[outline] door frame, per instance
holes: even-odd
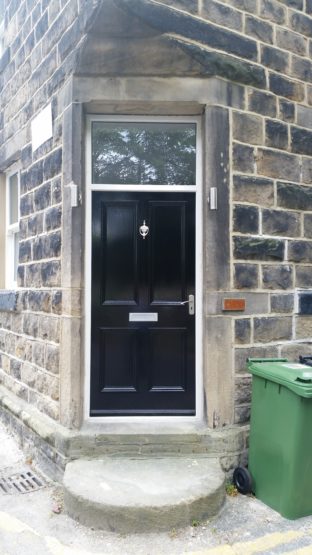
[[[84,366],[85,370],[84,383],[84,421],[95,423],[112,422],[116,423],[137,422],[165,422],[178,425],[187,422],[203,422],[204,399],[203,376],[203,167],[202,144],[202,118],[197,116],[159,116],[99,115],[86,115],[85,162],[85,204],[86,208],[85,219],[85,287],[84,302],[85,322],[84,345]],[[191,416],[90,416],[91,361],[91,294],[92,276],[91,271],[92,249],[92,215],[91,210],[92,202],[92,195],[93,191],[134,192],[193,192],[195,196],[196,245],[195,268],[196,309],[195,316],[195,352],[196,406],[195,415]],[[91,125],[93,121],[122,122],[196,123],[196,184],[189,186],[163,185],[104,185],[92,184]]]

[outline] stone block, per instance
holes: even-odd
[[[299,362],[299,355],[307,356],[311,356],[312,350],[312,341],[308,341],[304,342],[297,343],[293,342],[287,345],[283,345],[281,348],[281,357],[287,357],[290,361],[295,362]]]
[[[45,369],[54,374],[59,374],[59,346],[46,344],[45,357],[45,363],[44,365]]]
[[[259,273],[258,266],[254,264],[234,264],[234,287],[237,289],[258,289],[258,275]]]
[[[288,248],[288,260],[296,262],[303,262],[312,263],[312,241],[289,241]]]
[[[215,2],[212,0],[203,0],[201,10],[201,16],[207,19],[224,27],[228,27],[239,31],[242,30],[242,14],[228,6],[221,3]]]
[[[265,125],[265,131],[266,143],[265,141],[266,146],[273,147],[279,149],[288,149],[288,128],[287,124],[275,121],[270,120],[266,120]]]
[[[294,237],[300,236],[301,232],[301,221],[300,214],[295,212],[289,212],[285,210],[272,210],[264,209],[262,213],[262,230],[264,234],[269,235],[274,235]]]
[[[44,209],[51,205],[51,183],[49,182],[35,190],[34,195],[34,205],[36,210],[39,211]]]
[[[270,68],[278,72],[287,73],[288,68],[289,64],[289,54],[282,51],[273,47],[261,45],[261,63],[265,66]]]
[[[25,285],[27,287],[40,287],[42,282],[41,277],[41,265],[39,264],[30,264],[26,266]]]
[[[263,287],[266,289],[287,289],[293,287],[293,270],[292,266],[288,265],[262,265],[262,275]]]
[[[52,312],[56,314],[61,314],[62,312],[62,291],[54,291],[52,295]]]
[[[237,259],[262,260],[269,260],[273,259],[284,260],[284,255],[285,245],[283,240],[254,237],[240,237],[238,236],[233,238],[234,242],[234,257]]]
[[[292,57],[291,69],[290,70],[290,75],[303,81],[307,82],[311,82],[312,78],[312,64],[310,60],[304,59],[303,59],[294,55]]]
[[[306,15],[295,12],[291,14],[290,15],[289,20],[290,26],[293,30],[308,37],[312,37],[312,19]]]
[[[34,291],[29,291],[28,296],[28,302],[29,310],[36,312],[51,312],[51,293],[48,291],[40,291],[32,290]]]
[[[259,212],[258,208],[253,206],[239,205],[235,205],[233,211],[233,230],[237,232],[244,233],[258,233],[259,227]]]
[[[26,216],[30,214],[34,211],[34,202],[33,193],[29,193],[21,197],[20,202],[20,213],[21,217]]]
[[[78,18],[73,23],[62,36],[58,44],[58,49],[61,63],[63,62],[68,55],[75,47],[81,37],[81,31],[80,22]]]
[[[275,178],[297,181],[300,181],[300,161],[299,157],[273,150],[265,150],[259,148],[257,155],[257,172],[262,175]]]
[[[305,214],[304,217],[304,237],[307,238],[312,238],[312,214]]]
[[[21,381],[30,387],[33,388],[35,384],[37,373],[37,369],[29,363],[25,361],[22,365],[21,370]]]
[[[38,316],[34,314],[30,313],[25,313],[23,317],[23,332],[27,335],[34,337],[37,337],[38,335],[39,324],[38,323]]]
[[[297,122],[299,126],[304,127],[311,129],[312,129],[312,108],[300,105],[298,105],[297,108]]]
[[[48,231],[54,230],[60,228],[61,226],[62,210],[60,206],[56,206],[58,207],[53,207],[45,211],[45,230]]]
[[[233,112],[233,139],[241,142],[245,142],[249,144],[263,144],[263,119],[260,117],[247,114],[240,112]]]
[[[234,414],[234,424],[243,424],[250,421],[250,405],[245,406],[243,405],[241,406],[235,407]]]
[[[48,287],[56,287],[60,286],[61,278],[61,265],[60,261],[52,261],[46,262],[41,264],[41,275],[42,285]]]
[[[285,7],[278,2],[274,0],[261,0],[260,5],[260,16],[265,19],[267,19],[271,22],[282,24],[286,21],[286,11]]]
[[[251,388],[252,376],[248,374],[243,376],[237,376],[235,380],[235,406],[239,405],[246,404],[251,402]]]
[[[62,167],[62,148],[58,148],[60,149],[55,150],[44,159],[44,176],[45,180],[51,179],[61,173]]]
[[[41,212],[40,214],[36,214],[28,218],[28,235],[31,236],[35,236],[41,234],[43,231],[43,215]]]
[[[254,320],[254,339],[255,343],[266,343],[283,340],[288,340],[292,339],[292,317],[282,316],[284,317],[264,317],[260,318],[256,317]]]
[[[60,203],[62,200],[62,193],[61,178],[56,178],[52,180],[52,186],[51,184],[52,192],[52,205]]]
[[[254,17],[246,15],[245,24],[245,30],[246,34],[260,41],[272,44],[273,42],[273,27],[270,23]]]
[[[37,341],[33,341],[32,352],[32,361],[35,365],[40,367],[44,367],[45,359],[45,343]]]
[[[276,44],[279,48],[290,51],[296,54],[301,55],[306,55],[307,51],[307,39],[299,33],[295,33],[289,29],[281,28],[276,28]]]
[[[272,294],[270,299],[271,303],[271,312],[274,313],[292,313],[294,308],[294,295],[292,294]]]
[[[16,379],[19,380],[21,379],[21,362],[15,359],[11,359],[10,362],[10,375]]]
[[[295,267],[296,272],[295,283],[296,287],[311,288],[312,286],[312,266],[304,266],[296,265],[296,269]]]
[[[298,292],[298,306],[297,310],[298,314],[303,315],[309,315],[311,318],[312,312],[312,292],[310,291],[304,291],[302,292]]]
[[[290,130],[291,134],[291,148],[292,152],[312,156],[312,131],[311,131],[293,126],[292,125]]]
[[[272,117],[276,117],[276,97],[272,94],[259,91],[255,90],[250,90],[248,94],[248,107],[250,111],[259,113],[260,114]]]
[[[303,156],[302,161],[302,180],[304,183],[311,184],[312,182],[312,159],[310,158],[304,158]]]
[[[234,142],[233,151],[233,167],[235,171],[250,173],[254,173],[255,169],[255,164],[254,149],[250,147],[235,143]]]
[[[275,73],[269,73],[269,87],[270,91],[279,96],[285,97],[291,100],[297,101],[299,102],[304,100],[304,84],[294,81]]]
[[[243,176],[233,175],[233,182],[234,187],[233,194],[233,200],[237,202],[247,202],[257,204],[264,206],[272,206],[274,199],[274,188],[273,181],[269,179],[253,177],[251,176]]]
[[[283,183],[277,182],[277,204],[282,207],[294,209],[305,210],[305,211],[312,210],[312,190],[309,186],[299,185],[292,183]]]
[[[251,337],[251,323],[250,319],[246,318],[242,318],[238,319],[235,319],[235,343],[238,344],[243,344],[250,343]]]
[[[23,241],[19,243],[19,261],[20,263],[27,262],[31,261],[32,257],[31,241]]]
[[[312,335],[312,319],[311,315],[309,316],[299,316],[295,318],[295,335],[296,339],[311,339]],[[311,352],[311,357],[312,355],[312,350]]]
[[[59,344],[60,338],[60,320],[58,317],[50,316],[41,316],[39,322],[39,334],[41,338],[48,341],[52,341]]]
[[[29,169],[27,173],[28,190],[34,189],[35,188],[42,184],[43,180],[43,162],[44,161],[40,160]]]

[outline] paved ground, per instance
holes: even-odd
[[[0,493],[0,555],[174,555],[242,555],[265,554],[312,555],[312,516],[294,521],[286,520],[254,498],[240,496],[227,498],[226,504],[220,515],[212,519],[181,530],[172,530],[167,533],[148,534],[123,536],[100,532],[80,526],[61,511],[62,500],[60,490],[52,483],[43,489],[24,494],[10,494]],[[10,475],[25,468],[25,462],[13,439],[0,426],[0,475]]]

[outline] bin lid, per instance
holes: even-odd
[[[280,384],[296,393],[298,395],[307,398],[312,397],[312,367],[304,364],[290,362],[285,358],[276,359],[249,358],[247,366],[248,370],[253,374],[276,383]]]

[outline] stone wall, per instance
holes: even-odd
[[[234,402],[228,419],[216,418],[216,426],[248,420],[250,401],[250,378],[246,372],[246,356],[288,356],[295,361],[299,354],[312,354],[311,317],[295,312],[295,290],[310,288],[312,283],[312,61],[312,4],[310,0],[231,0],[224,2],[209,0],[140,0],[104,2],[87,0],[11,0],[6,3],[4,49],[0,64],[0,170],[5,171],[14,161],[21,163],[21,201],[19,289],[14,307],[0,308],[0,381],[7,388],[55,420],[60,418],[60,375],[61,370],[77,385],[76,402],[80,402],[79,366],[59,363],[62,347],[68,342],[76,353],[81,349],[80,330],[69,337],[67,323],[71,315],[81,316],[79,279],[73,283],[67,268],[74,232],[68,228],[72,220],[63,218],[66,186],[71,179],[68,167],[81,162],[83,152],[70,159],[78,143],[70,151],[64,137],[73,133],[68,140],[74,142],[74,125],[64,128],[64,121],[81,108],[75,98],[68,100],[72,73],[79,74],[78,51],[82,76],[146,77],[161,75],[163,91],[174,86],[173,76],[197,78],[209,90],[211,76],[235,84],[235,100],[229,86],[227,100],[216,97],[214,103],[226,109],[229,134],[229,158],[227,170],[229,206],[221,231],[230,235],[228,267],[224,271],[225,282],[215,289],[221,294],[245,297],[252,308],[240,313],[208,312],[216,319],[231,325],[226,365],[227,380],[235,385]],[[50,102],[53,115],[53,137],[34,153],[31,146],[30,120]],[[130,87],[115,86],[125,102],[131,100],[129,111],[134,114],[136,97],[128,98]],[[158,57],[142,56],[141,46],[150,45],[149,54],[160,48]],[[83,257],[77,240],[75,265],[82,267]],[[154,32],[143,31],[139,41],[130,35],[141,26]],[[96,45],[92,40],[92,18],[96,8]],[[204,112],[204,90],[199,85],[198,104]],[[95,90],[87,90],[86,103],[94,101]],[[215,388],[215,396],[223,397],[221,380]],[[217,244],[209,259],[219,256],[221,250]],[[120,62],[121,44],[126,54],[125,63]],[[195,78],[187,90],[197,91]],[[218,334],[215,326],[216,349],[220,349]],[[121,19],[125,27],[121,30],[118,38],[118,26]],[[79,127],[81,135],[78,141],[83,144],[83,129]],[[116,7],[116,16],[106,6]],[[68,400],[73,396],[69,385]],[[67,228],[68,241],[63,239]]]

